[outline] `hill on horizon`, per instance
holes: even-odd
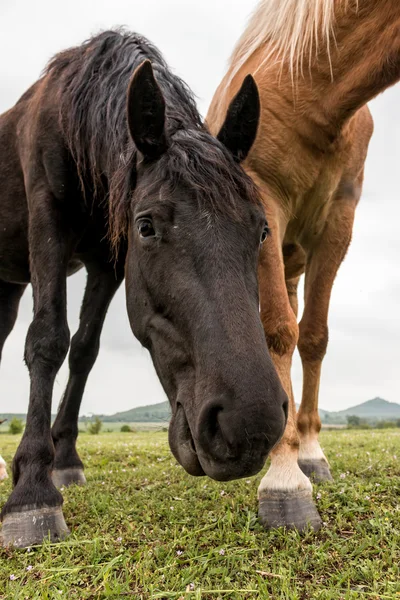
[[[105,422],[124,422],[128,423],[133,422],[164,422],[170,420],[171,414],[170,406],[168,401],[163,401],[165,402],[133,408],[127,411],[119,412],[112,415],[93,415],[98,417]],[[92,420],[93,417],[84,416],[80,418],[81,421]]]
[[[347,416],[358,416],[364,419],[371,420],[400,419],[400,404],[377,397],[358,405],[339,411],[328,411],[324,409],[319,409],[320,416],[323,423],[339,424],[343,423],[347,423]],[[135,408],[127,411],[119,412],[109,416],[105,415],[98,415],[104,422],[146,422],[169,421],[171,414],[168,400],[164,402]],[[89,420],[93,417],[82,417],[82,420]]]
[[[400,419],[400,403],[390,402],[378,397],[357,405],[340,411],[330,411],[320,408],[319,413],[323,424],[346,424],[348,416],[357,416],[365,420],[373,422],[384,420],[393,420]],[[93,418],[98,417],[104,422],[114,422],[131,423],[140,422],[144,423],[149,422],[157,422],[164,423],[170,420],[171,413],[168,400],[160,403],[138,407],[126,411],[118,412],[112,415],[108,415],[100,414],[80,417],[80,422],[85,422],[93,420]],[[0,413],[0,417],[9,421],[14,417],[25,420],[27,415],[19,413]],[[54,420],[56,415],[52,415],[52,421]],[[3,429],[7,424],[5,422]]]

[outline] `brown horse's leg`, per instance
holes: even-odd
[[[343,197],[335,200],[327,223],[317,245],[312,250],[309,256],[306,268],[305,291],[305,306],[299,329],[300,333],[298,346],[303,366],[303,393],[297,421],[300,438],[299,464],[304,473],[318,481],[331,480],[331,476],[328,463],[317,440],[321,425],[318,409],[318,396],[322,361],[326,351],[328,340],[328,312],[331,292],[335,277],[348,248],[351,239],[356,201],[353,197]]]
[[[296,413],[290,375],[292,356],[298,340],[298,329],[297,320],[290,304],[285,282],[282,252],[282,235],[280,234],[279,213],[270,203],[266,212],[272,235],[263,245],[260,257],[259,274],[261,316],[270,352],[284,388],[289,398],[289,411],[287,424],[283,437],[271,454],[271,466],[261,481],[258,492],[259,498],[259,516],[263,525],[268,528],[284,527],[304,530],[310,525],[315,529],[319,529],[321,521],[312,498],[312,484],[298,466],[299,439],[296,424]]]
[[[65,223],[71,222],[69,216],[62,211],[70,210],[71,204],[57,201],[50,193],[37,183],[35,191],[28,196],[30,212],[29,221],[30,265],[34,299],[34,316],[26,338],[25,359],[30,375],[30,397],[25,430],[13,462],[13,478],[14,488],[2,512],[3,525],[2,536],[4,543],[22,547],[40,543],[50,535],[50,539],[56,540],[68,534],[62,511],[62,496],[51,481],[51,474],[54,456],[54,447],[50,430],[52,394],[55,377],[67,353],[69,345],[69,332],[66,315],[66,285],[67,265],[73,251],[74,239]]]
[[[84,484],[86,480],[83,471],[83,465],[76,450],[76,441],[78,434],[78,418],[81,401],[88,376],[96,360],[99,351],[100,337],[105,317],[110,303],[124,276],[123,266],[118,264],[115,270],[109,265],[87,264],[88,277],[84,297],[81,309],[79,329],[72,339],[69,355],[69,363],[70,373],[68,383],[54,424],[52,428],[52,435],[55,446],[54,470],[52,475],[54,484],[58,487],[72,483]]]
[[[26,286],[27,285],[10,283],[0,280],[0,361],[4,344],[8,336],[11,332],[14,326],[17,316],[19,303]],[[6,463],[0,454],[0,481],[5,479],[8,477],[6,467]]]
[[[286,286],[290,305],[297,319],[298,313],[298,298],[297,293],[300,276],[292,279],[286,280]]]

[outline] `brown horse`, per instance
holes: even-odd
[[[284,437],[272,453],[271,465],[259,488],[259,516],[266,527],[284,526],[302,529],[309,523],[317,529],[321,521],[312,499],[311,474],[318,481],[331,479],[329,466],[317,439],[321,425],[318,413],[318,394],[322,362],[328,343],[328,309],[333,282],[350,243],[355,209],[361,194],[364,164],[373,125],[367,102],[400,79],[400,2],[396,0],[262,0],[233,52],[228,70],[215,95],[206,120],[214,133],[223,121],[226,110],[246,74],[252,73],[259,88],[262,108],[259,133],[245,163],[245,169],[259,187],[272,234],[270,242],[262,248],[259,265],[261,316],[270,352],[284,387],[290,398],[290,413]],[[290,374],[292,355],[297,344],[303,367],[303,393],[297,423]],[[305,308],[299,326],[297,322],[297,290],[299,278],[305,272]]]
[[[202,122],[188,87],[170,71],[159,51],[140,35],[110,31],[56,56],[42,76],[0,120],[0,350],[15,321],[19,299],[30,280],[34,290],[34,317],[27,334],[25,356],[31,379],[30,399],[25,431],[13,462],[13,491],[2,511],[4,542],[22,546],[41,542],[44,537],[61,538],[67,531],[62,511],[62,497],[55,485],[84,480],[83,466],[75,448],[79,407],[87,379],[98,353],[101,330],[110,301],[126,275],[127,308],[132,330],[141,343],[149,350],[173,412],[168,434],[172,453],[189,473],[226,481],[258,472],[285,429],[288,401],[269,355],[259,314],[257,264],[260,246],[269,233],[256,187],[238,163],[245,158],[255,138],[259,117],[259,97],[254,81],[250,75],[231,104],[218,136],[213,138]],[[50,428],[51,400],[54,380],[67,352],[70,340],[66,314],[66,276],[84,265],[89,272],[78,331],[72,339],[69,357],[70,376],[56,421]]]

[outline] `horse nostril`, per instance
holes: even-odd
[[[218,405],[214,405],[208,408],[206,417],[206,421],[204,425],[208,430],[210,437],[215,437],[220,430],[220,425],[218,419],[218,414],[224,409]]]
[[[229,426],[230,413],[219,403],[211,403],[203,409],[198,422],[198,439],[200,446],[208,452],[216,460],[225,460],[235,455],[235,446],[236,442],[234,432],[234,427]]]

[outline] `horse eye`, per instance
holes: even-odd
[[[261,244],[265,241],[269,234],[269,229],[268,224],[266,221],[261,235],[260,242]]]
[[[155,231],[151,219],[146,218],[146,219],[140,219],[137,225],[139,234],[142,238],[146,238],[150,237],[155,236]]]

